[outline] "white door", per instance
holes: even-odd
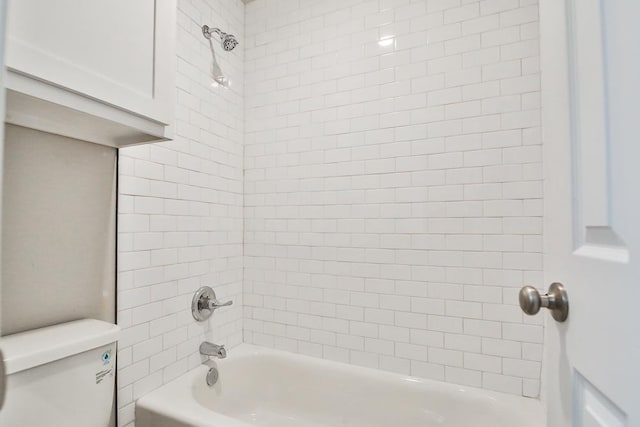
[[[557,323],[546,313],[545,368],[542,395],[548,407],[548,427],[597,427],[640,426],[640,0],[540,0],[540,19],[544,157],[545,167],[545,278],[548,283],[561,282],[565,285],[569,300],[569,317],[565,323]]]
[[[0,213],[1,215],[3,163],[4,141],[4,128],[5,106],[5,87],[4,83],[5,69],[4,63],[5,45],[6,23],[6,0],[0,0]],[[0,350],[0,411],[4,402],[5,395],[6,381],[4,366],[4,361],[1,349]],[[0,275],[0,303],[2,292],[1,273]],[[1,236],[1,216],[0,217],[0,238]],[[2,329],[0,324],[0,336]],[[0,322],[1,320],[1,312],[0,314]],[[1,261],[0,266],[1,269]]]

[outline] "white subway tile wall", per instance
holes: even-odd
[[[539,394],[543,329],[542,316],[524,317],[517,305],[517,291],[524,283],[542,287],[542,191],[537,0],[257,0],[246,5],[245,28],[244,338],[247,342],[375,368],[533,397]],[[138,245],[150,244],[142,233]]]
[[[243,209],[243,48],[237,48],[231,52],[223,52],[219,44],[214,45],[221,68],[232,81],[229,89],[212,86],[210,48],[200,29],[204,23],[234,34],[244,43],[244,4],[239,0],[178,0],[177,23],[177,82],[174,132],[175,141],[122,149],[119,157],[118,267],[117,318],[123,332],[118,347],[118,426],[133,425],[135,399],[175,378],[201,362],[197,347],[205,339],[231,346],[242,343]],[[234,305],[217,311],[209,321],[197,322],[192,318],[190,306],[193,293],[202,285],[213,286],[220,299],[234,299]]]

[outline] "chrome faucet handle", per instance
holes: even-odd
[[[192,314],[195,319],[199,321],[203,321],[209,318],[217,308],[233,305],[233,301],[222,302],[218,300],[215,293],[212,288],[206,286],[200,288],[195,294],[192,300]]]
[[[218,300],[214,298],[214,299],[208,301],[210,310],[214,310],[219,308],[222,307],[229,306],[233,304],[232,300],[222,303]]]

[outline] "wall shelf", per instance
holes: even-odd
[[[7,77],[6,108],[5,122],[50,133],[117,148],[133,145],[163,141],[172,139],[166,125],[134,114],[86,97],[19,74],[14,71],[8,70]]]

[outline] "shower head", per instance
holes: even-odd
[[[234,35],[229,34],[225,34],[225,35],[221,37],[222,44],[225,51],[230,51],[234,49],[237,46],[238,42]]]
[[[219,36],[220,40],[222,46],[225,51],[230,51],[234,49],[238,44],[238,42],[234,35],[226,33],[217,28],[211,28],[206,25],[202,26],[202,31],[205,38],[211,40],[212,34],[215,33]]]

